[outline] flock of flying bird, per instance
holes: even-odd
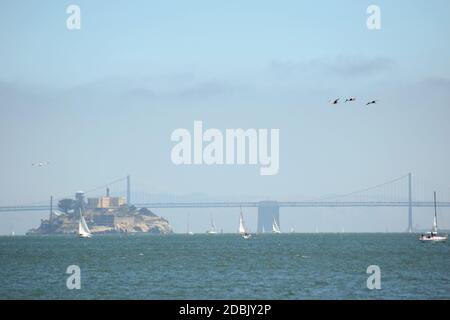
[[[43,161],[40,162],[32,163],[32,167],[45,167],[49,165],[51,163],[48,161],[41,162]],[[345,103],[350,102],[355,102],[356,100],[356,98],[355,97],[345,98]],[[336,98],[338,99],[330,100],[331,105],[332,104],[335,105],[339,104],[339,100],[340,102],[341,98]],[[364,105],[368,106],[373,104],[377,104],[378,100],[373,100],[368,102]]]
[[[355,97],[345,98],[345,103],[350,102],[355,102],[356,100],[356,98]],[[330,103],[334,105],[338,104],[341,99],[342,98],[336,98],[338,99],[331,100]],[[374,104],[377,104],[378,100],[371,100],[365,104],[366,106]]]

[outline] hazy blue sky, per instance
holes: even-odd
[[[446,1],[134,1],[48,1],[1,1],[0,7],[0,205],[28,203],[92,188],[130,173],[137,188],[154,193],[188,194],[197,192],[215,196],[298,199],[352,191],[412,172],[450,199],[450,104],[450,45],[448,41],[450,2]],[[280,170],[277,176],[259,176],[259,166],[174,166],[170,159],[170,133],[177,128],[192,128],[194,120],[203,120],[205,128],[280,128]],[[322,210],[320,214],[304,211],[299,216],[292,209],[285,219],[299,230],[319,224],[326,230],[386,230],[403,230],[406,225],[406,213],[377,211],[377,224],[366,214]],[[7,214],[1,217],[0,234],[14,229],[22,231],[37,224],[45,213]],[[382,30],[372,32],[366,28],[366,9],[371,3],[381,7]],[[81,30],[69,31],[66,27],[66,8],[71,3],[81,7]],[[201,231],[208,227],[209,211],[191,214],[193,227]],[[184,231],[185,213],[164,212],[178,231]],[[235,215],[226,216],[225,211],[216,213],[225,230],[235,230]],[[358,103],[332,106],[327,102],[334,97],[357,96]],[[422,227],[428,227],[430,220],[426,212],[417,218]],[[43,168],[30,167],[35,161],[50,161],[50,166]],[[368,108],[362,105],[370,99],[380,99],[379,105]]]

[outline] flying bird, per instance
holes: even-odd
[[[44,162],[42,162],[32,163],[33,168],[34,167],[43,167],[49,165],[50,162],[46,161]]]
[[[377,100],[373,100],[368,102],[367,101],[366,106],[373,104],[375,104],[379,101]]]
[[[341,98],[338,98],[329,102],[334,105],[338,104],[338,103],[340,99]]]
[[[356,101],[356,98],[355,97],[352,97],[348,98],[344,101],[347,102],[352,102]]]

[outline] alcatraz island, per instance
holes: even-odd
[[[127,204],[124,197],[110,197],[109,187],[106,190],[106,196],[85,199],[85,193],[80,191],[75,194],[75,199],[69,198],[61,199],[58,203],[58,210],[50,210],[50,215],[48,219],[42,219],[39,227],[28,231],[27,235],[69,234],[74,234],[78,232],[80,216],[82,214],[92,234],[123,233],[137,233],[168,234],[173,233],[171,226],[167,220],[157,215],[147,208],[136,208],[135,206]]]

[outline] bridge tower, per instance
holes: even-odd
[[[259,233],[268,232],[272,232],[272,228],[273,220],[275,219],[279,227],[280,225],[279,210],[279,206],[278,202],[274,201],[261,201],[258,205],[258,211],[257,232]]]
[[[410,172],[408,175],[408,232],[411,233],[412,233],[413,229],[413,225],[412,206],[412,175]]]

